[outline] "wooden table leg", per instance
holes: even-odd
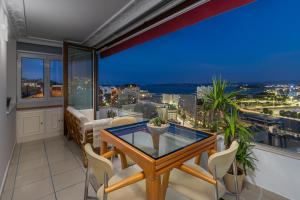
[[[200,153],[199,156],[196,157],[194,162],[196,165],[200,165],[201,161],[202,153]]]
[[[120,154],[121,165],[122,169],[128,168],[128,165],[126,157],[124,153],[120,151],[118,151],[119,156]]]
[[[160,176],[146,176],[146,184],[147,200],[161,200],[161,183]]]
[[[165,200],[166,193],[168,188],[169,183],[170,171],[166,172],[163,176],[161,191],[161,200]]]
[[[107,142],[103,141],[101,141],[100,150],[100,155],[104,154],[108,152],[108,147]]]

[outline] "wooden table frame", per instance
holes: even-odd
[[[146,184],[147,200],[163,200],[165,196],[166,189],[168,184],[168,180],[170,171],[174,168],[179,167],[185,162],[193,158],[199,156],[203,152],[214,150],[216,149],[217,136],[213,134],[209,133],[210,137],[203,140],[190,145],[186,147],[175,152],[158,159],[154,159],[144,153],[121,139],[108,132],[102,129],[100,133],[101,139],[101,154],[104,154],[108,152],[108,144],[112,144],[116,148],[118,152],[121,156],[122,167],[125,168],[127,167],[127,163],[126,158],[124,154],[129,157],[143,169],[145,176]],[[165,175],[162,185],[161,183],[161,175]]]

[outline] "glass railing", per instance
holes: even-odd
[[[126,88],[110,88],[99,95],[99,100],[100,104],[97,113],[97,117],[98,119],[128,116],[137,118],[137,121],[148,120],[155,117],[159,117],[167,121],[188,127],[222,134],[222,129],[221,124],[217,121],[212,112],[207,109],[201,95],[191,94],[173,94],[153,93],[130,86]],[[249,104],[244,104],[245,100],[241,100],[237,98],[238,103],[243,102],[244,105],[240,113],[240,117],[250,130],[254,132],[253,142],[258,143],[293,152],[300,153],[300,119],[295,119],[288,117],[282,117],[274,111],[274,115],[268,114],[263,114],[262,105],[253,106]],[[257,111],[258,106],[261,112]],[[254,113],[251,109],[256,109]],[[249,97],[249,100],[254,100]]]

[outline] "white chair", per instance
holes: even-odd
[[[88,165],[86,173],[85,189],[84,198],[86,200],[88,197],[88,187],[90,182],[97,193],[97,197],[102,200],[103,199],[116,200],[129,199],[142,200],[146,199],[146,191],[145,186],[144,175],[141,169],[136,165],[130,167],[124,170],[117,174],[114,174],[113,165],[111,161],[102,156],[95,154],[90,144],[86,144],[85,149],[88,161]]]
[[[113,119],[111,123],[111,127],[121,126],[126,125],[137,123],[137,119],[135,117],[131,117],[127,116],[125,117],[120,117]],[[135,164],[135,162],[131,160],[127,155],[126,157],[127,165],[130,166]],[[127,167],[123,165],[123,161],[122,163],[122,167],[123,169]],[[120,157],[121,160],[125,158]],[[120,156],[122,156],[121,154]]]
[[[238,148],[238,144],[235,140],[230,147],[230,148],[224,151],[216,153],[210,156],[208,160],[208,166],[209,172],[199,166],[195,164],[185,164],[177,169],[172,170],[170,175],[169,182],[169,187],[186,196],[190,199],[195,200],[205,200],[218,199],[224,195],[226,190],[223,184],[218,180],[221,180],[230,168],[235,160],[235,158]]]

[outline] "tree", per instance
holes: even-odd
[[[268,108],[263,108],[263,113],[265,114],[269,114],[269,112]]]
[[[238,108],[238,107],[235,101],[237,93],[238,92],[234,92],[226,93],[225,90],[227,87],[227,82],[220,77],[219,79],[213,78],[213,90],[204,97],[205,102],[207,105],[207,109],[212,111],[213,113],[213,117],[216,117],[216,123],[211,125],[216,127],[216,131],[218,131],[219,127],[219,122],[222,122],[224,118],[224,113],[233,108]]]
[[[158,113],[156,107],[151,103],[139,103],[137,104],[136,104],[134,108],[134,112],[143,113],[143,117],[147,119],[151,119],[157,117],[158,117]]]
[[[284,110],[280,110],[279,113],[280,116],[285,116],[285,111]]]
[[[298,116],[297,111],[296,113],[295,111],[291,113],[291,117],[293,118],[297,118]]]
[[[181,116],[181,117],[183,121],[183,126],[187,117],[185,112],[183,112]]]

